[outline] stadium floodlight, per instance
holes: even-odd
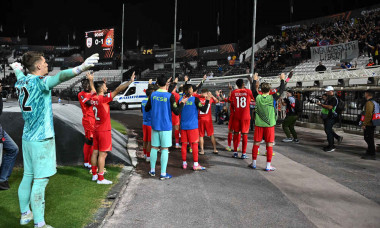
[[[175,65],[176,63],[176,38],[177,40],[176,36],[176,32],[177,16],[177,0],[175,0],[175,7],[174,24],[174,48],[173,65],[173,82],[175,78],[176,67]]]
[[[122,40],[121,55],[121,83],[123,80],[123,60],[124,54],[123,56],[124,52],[124,10],[125,6],[124,8],[124,2],[123,4],[122,20]]]
[[[255,40],[256,24],[256,12],[257,4],[257,0],[254,0],[253,13],[253,25],[252,40],[252,44],[251,61],[251,74],[254,74],[254,58],[255,50],[254,52]]]

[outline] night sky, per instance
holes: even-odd
[[[106,1],[96,0],[43,0],[39,1],[31,0],[1,0],[0,7],[0,23],[4,29],[0,36],[14,36],[27,37],[30,45],[68,45],[66,44],[84,46],[84,32],[90,30],[114,27],[117,40],[121,33],[122,3],[125,3],[125,44],[127,49],[136,49],[136,39],[138,33],[140,44],[151,48],[155,43],[162,47],[169,47],[173,40],[174,12],[174,0],[110,0]],[[253,0],[178,0],[177,33],[182,27],[183,33],[182,43],[186,49],[227,43],[239,43],[241,47],[246,47],[251,41],[252,26]],[[372,5],[379,1],[371,0],[364,1],[356,0],[324,0],[316,1],[294,0],[294,13],[292,17],[292,21],[314,18]],[[279,29],[275,25],[290,22],[289,0],[258,0],[257,17],[257,41],[269,34],[279,33]],[[219,11],[221,36],[218,41],[216,31],[217,15]],[[46,30],[49,34],[49,39],[45,41]],[[76,40],[72,40],[74,30],[76,35]],[[120,39],[115,41],[121,45]],[[25,25],[26,33],[22,30]]]

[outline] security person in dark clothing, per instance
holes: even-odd
[[[374,92],[368,89],[365,93],[365,97],[367,101],[364,108],[365,112],[364,115],[364,119],[362,123],[362,128],[364,131],[364,139],[366,142],[368,146],[368,148],[366,152],[362,157],[362,159],[376,160],[375,146],[374,139],[374,134],[376,126],[373,126],[373,125],[372,121],[375,110],[378,111],[379,107],[378,108],[379,104],[373,100],[374,94]]]
[[[323,150],[327,152],[333,152],[335,149],[334,142],[334,138],[338,140],[338,144],[340,144],[343,139],[343,137],[336,134],[334,130],[333,131],[333,127],[336,121],[337,113],[335,112],[337,105],[338,100],[337,99],[334,95],[334,88],[331,86],[327,86],[325,90],[328,97],[327,97],[326,101],[323,104],[320,102],[316,104],[322,107],[321,116],[324,122],[324,129],[327,136],[328,146],[324,147]]]

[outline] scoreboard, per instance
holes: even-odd
[[[112,59],[114,55],[114,29],[112,28],[110,29],[104,29],[92,31],[85,32],[85,38],[86,42],[85,51],[85,58],[89,57],[90,56],[95,53],[99,53],[100,60],[107,59]]]

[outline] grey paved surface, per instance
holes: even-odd
[[[211,144],[206,140],[206,155],[201,157],[199,161],[209,169],[205,172],[184,171],[180,167],[179,150],[171,150],[168,172],[175,174],[173,179],[168,181],[160,181],[147,175],[148,164],[140,160],[138,167],[116,208],[113,216],[105,223],[106,227],[231,227],[377,227],[380,222],[380,203],[379,177],[380,161],[366,161],[359,158],[365,150],[365,144],[360,136],[344,134],[344,140],[335,153],[326,153],[321,150],[326,137],[322,131],[298,128],[301,143],[298,145],[282,143],[283,134],[281,129],[276,129],[277,141],[273,163],[278,169],[272,173],[267,173],[261,170],[251,170],[246,167],[251,160],[230,159],[231,153],[221,150],[226,144],[226,126],[215,126],[216,135],[218,139],[220,155],[211,155]],[[141,114],[137,111],[130,111],[123,113],[115,111],[119,118],[126,117],[125,123],[135,129],[137,142],[140,136],[139,124],[131,124],[141,121]],[[258,166],[264,168],[265,157],[259,155]],[[249,136],[248,154],[252,147],[252,132]],[[265,147],[261,145],[261,153],[265,152]],[[191,154],[187,160],[191,161]]]

